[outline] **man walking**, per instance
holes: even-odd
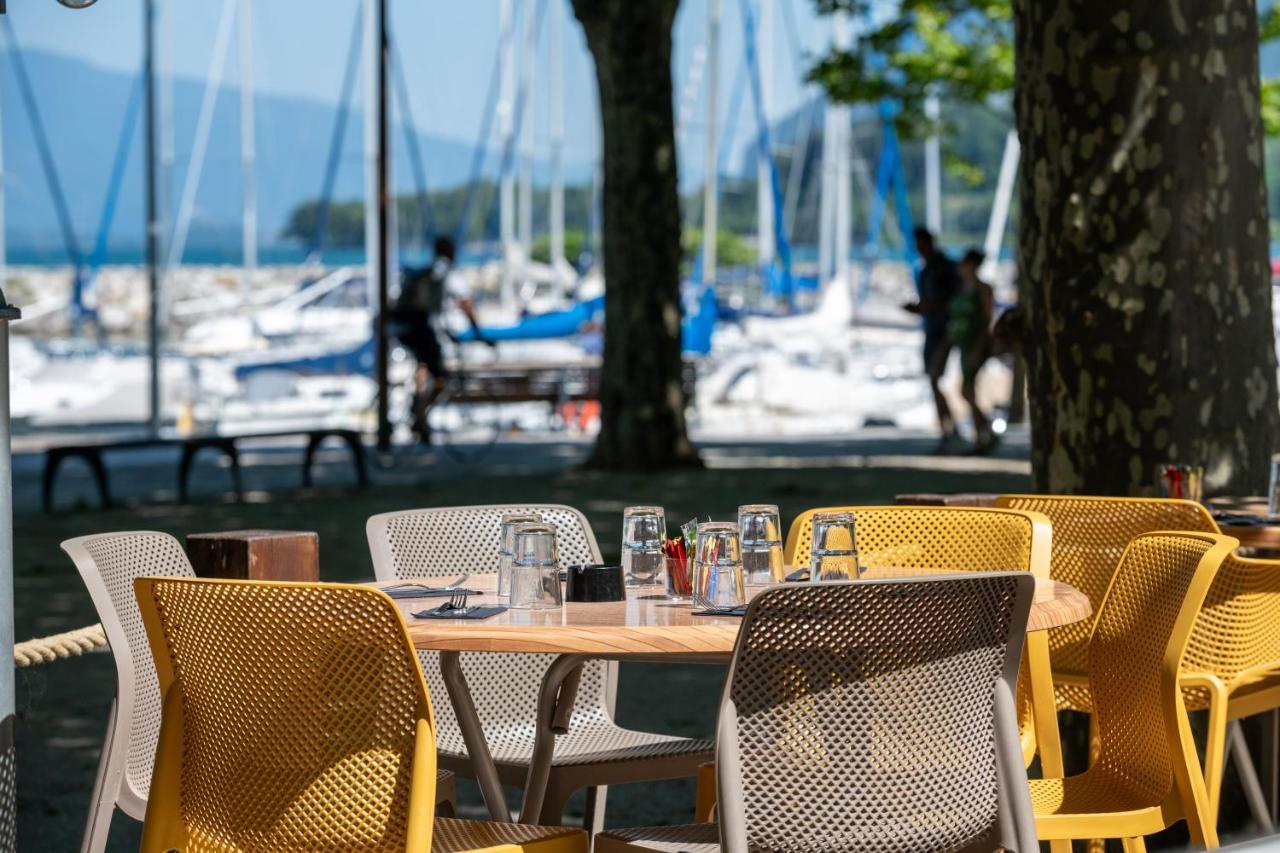
[[[488,343],[480,333],[469,286],[455,266],[456,247],[452,238],[441,236],[435,240],[433,263],[429,267],[410,271],[405,275],[394,313],[400,329],[399,339],[417,361],[412,409],[412,429],[422,444],[430,444],[431,432],[426,416],[428,408],[442,388],[442,380],[448,375],[439,335],[448,334],[442,325],[442,316],[447,300],[454,302],[464,314],[481,341]]]
[[[951,301],[960,289],[961,283],[956,264],[936,246],[934,235],[925,228],[915,228],[914,235],[916,249],[925,264],[918,275],[919,301],[904,306],[906,310],[922,316],[925,336],[923,353],[924,367],[935,403],[939,425],[942,433],[938,451],[944,453],[948,451],[957,437],[956,425],[948,404],[939,386],[940,379],[945,371],[951,347],[948,335],[949,309]]]

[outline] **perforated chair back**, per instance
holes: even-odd
[[[807,566],[811,561],[813,515],[825,512],[848,512],[854,516],[856,544],[860,565],[866,568],[911,568],[952,572],[1027,571],[1039,577],[1049,578],[1052,530],[1049,520],[1039,513],[1005,509],[966,507],[892,505],[834,507],[806,510],[794,519],[789,529],[785,551],[788,563]],[[1019,680],[1018,707],[1025,763],[1029,765],[1037,750],[1031,690],[1032,674],[1024,665],[1024,677]],[[1028,645],[1027,654],[1042,655],[1042,670],[1034,677],[1042,677],[1045,696],[1052,693],[1044,639]]]
[[[360,586],[190,579],[141,579],[135,586],[155,657],[164,704],[164,719],[141,850],[430,850],[436,774],[430,704],[409,637],[393,600],[377,590]]]
[[[992,573],[984,575],[797,585],[766,590],[752,601],[742,626],[721,705],[716,743],[722,848],[733,853],[751,850],[892,853],[1004,847],[1022,853],[1038,850],[1014,719],[1014,681],[1034,589],[1033,577],[1024,573]]]
[[[1120,781],[1130,791],[1141,791],[1149,804],[1159,804],[1175,792],[1175,775],[1198,761],[1178,683],[1180,668],[1196,619],[1221,565],[1238,540],[1220,535],[1161,532],[1137,537],[1124,552],[1103,599],[1089,646],[1089,683],[1098,730],[1099,752],[1091,771]],[[1204,792],[1199,769],[1189,775],[1196,776],[1196,795]]]
[[[861,566],[933,569],[944,571],[1029,571],[1048,578],[1051,534],[1049,520],[1038,514],[990,508],[889,506],[851,506],[810,509],[796,517],[789,530],[784,552],[789,563],[808,566],[812,553],[812,517],[819,512],[848,512],[854,515],[856,546]]]
[[[1265,672],[1271,675],[1280,667],[1280,621],[1275,617],[1280,611],[1280,560],[1248,558],[1232,553],[1226,557],[1208,594],[1192,631],[1183,665],[1184,672],[1207,673],[1219,678],[1228,689],[1249,676]]]
[[[1217,525],[1202,505],[1186,500],[1068,496],[1002,495],[997,502],[999,506],[1042,513],[1050,519],[1053,529],[1051,568],[1052,577],[1075,587],[1089,598],[1095,617],[1053,629],[1049,633],[1055,671],[1087,673],[1088,641],[1103,598],[1111,582],[1121,556],[1134,538],[1151,532],[1177,530],[1218,533]],[[1065,694],[1068,706],[1088,710],[1087,698],[1073,696]]]
[[[456,577],[464,573],[477,574],[497,571],[500,522],[504,514],[531,512],[556,525],[560,559],[564,565],[599,563],[602,557],[587,519],[577,510],[564,505],[510,504],[418,509],[375,515],[368,520],[366,529],[376,577],[381,581]],[[495,761],[517,761],[529,758],[515,740],[504,739],[503,734],[532,729],[542,677],[554,656],[547,655],[481,653],[461,655],[461,664]],[[617,667],[596,661],[584,664],[574,715],[575,725],[612,721]],[[437,740],[440,750],[460,756],[467,752],[451,703],[441,702],[437,708]],[[438,696],[447,695],[436,651],[418,652],[429,688]]]
[[[91,822],[100,805],[106,804],[105,819],[109,822],[110,804],[115,802],[129,815],[142,820],[150,786],[154,753],[161,720],[161,703],[152,656],[132,585],[141,576],[193,577],[194,573],[180,542],[168,534],[151,531],[132,531],[79,537],[62,542],[61,548],[71,557],[90,595],[112,651],[117,671],[117,689],[113,716],[99,772],[99,788],[91,808]]]

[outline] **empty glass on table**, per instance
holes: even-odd
[[[695,605],[705,608],[731,608],[746,604],[744,576],[739,530],[737,524],[725,522],[707,522],[698,525],[696,553],[694,564],[693,595]]]
[[[556,528],[553,524],[541,522],[519,523],[514,529],[509,606],[513,609],[540,609],[562,607],[563,599],[559,575],[559,563],[556,536]]]
[[[855,525],[853,515],[847,512],[832,512],[828,513],[816,513],[812,518],[812,559],[810,569],[810,582],[856,579],[860,575],[855,542]]]
[[[635,506],[624,509],[624,520],[622,550],[622,565],[627,586],[644,586],[658,584],[665,565],[665,557],[662,547],[666,539],[665,513],[662,507],[650,506]]]
[[[740,533],[743,564],[747,584],[779,583],[785,581],[783,550],[779,512],[776,505],[756,504],[739,506],[738,511],[738,524]]]
[[[497,583],[497,593],[500,597],[510,594],[510,580],[515,528],[520,524],[541,522],[541,517],[536,513],[526,512],[522,513],[507,513],[502,516],[499,532],[499,541]]]

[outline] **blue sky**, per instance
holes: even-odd
[[[496,50],[499,6],[497,0],[391,0],[393,34],[403,58],[415,121],[424,132],[469,143],[475,139]],[[254,7],[254,67],[258,91],[336,101],[356,5],[353,0],[260,0]],[[87,10],[72,11],[51,0],[8,0],[9,14],[24,46],[72,56],[113,70],[136,71],[141,57],[141,2],[137,0],[101,0]],[[566,159],[572,162],[590,161],[599,149],[593,71],[582,35],[566,0],[551,0],[550,13],[565,15]],[[827,42],[827,22],[814,14],[810,0],[766,0],[775,3],[774,98],[779,115],[799,105],[806,98],[786,25],[783,4],[789,2],[801,51],[814,54]],[[175,74],[200,79],[207,74],[223,0],[171,0],[172,51]],[[707,0],[684,0],[675,31],[676,108],[695,52],[706,36]],[[742,52],[741,0],[722,0],[721,104],[725,111]],[[547,28],[544,24],[537,65],[542,78],[535,86],[535,145],[544,153],[547,139]],[[682,169],[684,182],[700,180],[703,125],[701,99],[685,141]],[[238,80],[234,46],[224,79],[233,85]],[[751,129],[749,112],[739,120],[737,133],[745,144]],[[516,6],[531,14],[536,0],[516,0]]]

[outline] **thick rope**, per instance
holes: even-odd
[[[106,646],[107,642],[104,630],[101,624],[95,624],[71,631],[19,643],[14,646],[14,659],[16,667],[24,667],[53,661],[57,659],[80,655]]]

